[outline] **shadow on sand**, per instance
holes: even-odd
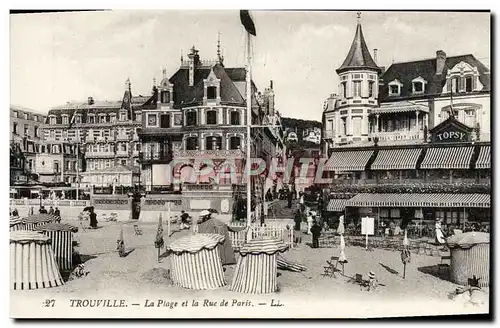
[[[395,275],[399,275],[399,272],[381,263],[378,264],[383,267],[385,269],[390,273]]]
[[[423,273],[431,275],[440,279],[449,281],[449,267],[442,267],[441,269],[439,265],[433,265],[431,266],[419,267],[417,270]]]

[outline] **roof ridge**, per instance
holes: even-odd
[[[436,57],[433,57],[424,59],[417,60],[405,61],[397,62],[393,62],[389,67],[396,64],[407,64],[421,62],[436,60]],[[450,56],[446,56],[446,59],[461,57],[471,56],[475,59],[477,60],[473,54],[469,53],[470,54],[458,55]]]

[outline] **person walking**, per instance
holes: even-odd
[[[188,220],[190,216],[183,210],[181,212],[181,217],[180,215],[181,221],[181,230],[185,229],[189,229]]]
[[[61,220],[60,213],[60,211],[57,206],[54,211],[54,215],[56,218],[56,222],[60,222]]]
[[[47,214],[47,211],[43,205],[42,205],[39,210],[39,213],[42,214]]]
[[[321,234],[321,227],[317,221],[315,219],[311,228],[311,230],[310,228],[312,235],[312,248],[319,248],[319,238]]]
[[[49,213],[47,214],[54,215],[54,210],[52,206],[50,206],[49,211]]]
[[[94,209],[93,205],[90,209],[90,227],[94,229],[98,228],[97,227],[98,222],[97,220],[97,216],[94,210]]]
[[[307,217],[307,222],[308,226],[307,233],[308,235],[311,234],[311,230],[314,220],[311,212],[309,210]]]
[[[292,206],[293,195],[291,191],[289,190],[287,190],[287,194],[288,208],[291,208]]]

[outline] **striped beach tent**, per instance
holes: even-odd
[[[41,225],[56,221],[56,217],[50,214],[34,214],[36,215],[29,216],[24,219],[25,229],[26,230],[32,230],[39,225]]]
[[[52,250],[49,237],[37,232],[23,230],[10,232],[10,286],[15,290],[37,289],[60,286],[64,284],[63,280],[60,274],[59,269]]]
[[[240,248],[239,252],[241,256],[238,261],[231,286],[231,290],[237,292],[253,294],[263,294],[276,292],[277,288],[277,257],[278,253],[287,251],[288,247],[284,242],[276,239],[253,239]]]
[[[51,244],[56,260],[61,271],[70,271],[73,269],[72,262],[73,237],[72,233],[78,232],[78,228],[75,227],[68,224],[56,223],[51,222],[51,223],[36,226],[33,230],[34,231],[40,232],[49,237],[51,241]]]
[[[285,258],[280,254],[277,254],[277,268],[281,270],[286,270],[296,272],[300,272],[308,270],[305,266],[300,264],[296,262],[293,262]]]
[[[10,231],[25,230],[25,225],[23,219],[20,217],[15,217],[11,216],[10,219]]]
[[[207,234],[201,233],[199,234],[191,234],[180,238],[167,245],[167,249],[170,253],[170,259],[172,278],[174,284],[181,287],[198,290],[214,289],[222,287],[226,285],[221,259],[217,247],[224,242],[225,237],[217,234]]]

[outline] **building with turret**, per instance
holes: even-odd
[[[437,51],[434,58],[405,62],[394,63],[386,69],[380,66],[370,52],[362,31],[362,26],[359,13],[353,42],[344,61],[336,71],[340,80],[338,91],[325,100],[323,116],[322,149],[328,159],[325,169],[330,172],[332,197],[341,197],[330,201],[329,210],[336,217],[344,213],[351,220],[358,220],[362,216],[373,216],[379,219],[382,227],[392,221],[405,226],[410,222],[432,222],[436,219],[443,219],[445,227],[463,227],[469,219],[486,223],[490,218],[490,184],[491,176],[490,153],[490,70],[471,54],[455,56],[449,56],[442,50]]]

